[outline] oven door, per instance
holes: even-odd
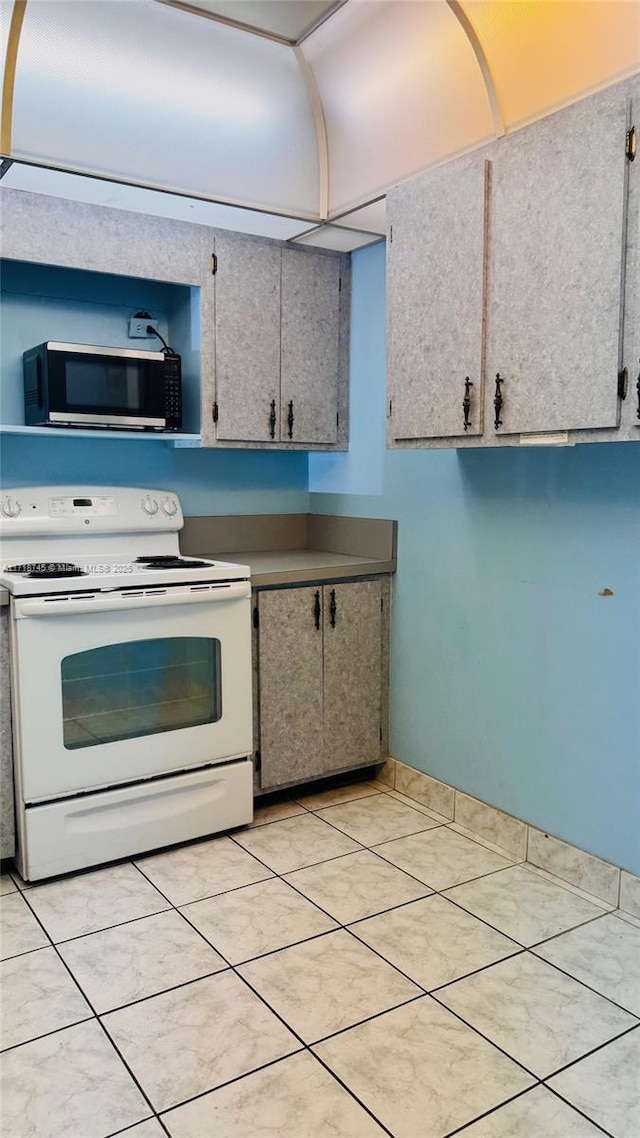
[[[244,756],[252,752],[250,582],[236,582],[85,595],[12,599],[12,659],[18,788],[23,802],[36,802]]]

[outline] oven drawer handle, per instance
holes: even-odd
[[[247,581],[227,586],[219,586],[214,589],[194,592],[188,591],[177,591],[147,595],[102,597],[95,599],[61,601],[57,602],[37,599],[16,602],[15,613],[16,618],[30,616],[50,616],[72,614],[91,614],[100,612],[138,609],[142,607],[158,607],[170,605],[198,603],[216,603],[250,597],[250,585]]]

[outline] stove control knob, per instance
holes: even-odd
[[[21,504],[15,499],[6,494],[0,502],[0,513],[7,518],[13,518],[18,516],[21,512]]]
[[[148,495],[142,498],[141,504],[142,510],[149,516],[153,516],[158,513],[159,506],[157,500]]]
[[[177,512],[177,504],[174,498],[170,497],[165,497],[162,503],[162,508],[165,514],[170,517],[174,516]]]

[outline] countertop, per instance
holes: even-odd
[[[395,561],[377,559],[319,550],[302,549],[279,551],[240,551],[215,553],[216,559],[250,565],[252,586],[259,587],[330,580],[340,577],[356,577],[395,572]]]
[[[248,515],[187,517],[179,539],[182,554],[249,565],[253,584],[256,588],[293,584],[311,583],[396,572],[396,545],[397,523],[387,519],[364,519],[321,515],[294,514],[290,515]],[[8,605],[8,592],[0,587],[0,605]]]

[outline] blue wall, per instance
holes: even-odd
[[[396,518],[399,522],[398,571],[394,589],[391,690],[391,753],[398,758],[585,849],[640,873],[640,711],[640,454],[638,444],[583,445],[567,449],[385,452],[384,246],[374,246],[353,256],[351,453],[344,456],[310,455],[309,483],[312,511]],[[606,586],[614,596],[600,596]]]
[[[174,449],[168,442],[142,438],[95,439],[6,435],[0,437],[0,478],[6,487],[40,484],[136,485],[176,491],[186,515],[210,514],[307,512],[307,454],[259,451]],[[159,319],[160,332],[167,337],[181,330],[186,431],[199,431],[199,407],[195,396],[199,373],[199,305],[192,305],[190,288],[89,272],[2,262],[2,306],[0,316],[0,423],[23,423],[22,351],[48,339],[67,339],[72,342],[150,347],[148,340],[128,340],[128,317],[140,307]]]
[[[179,495],[184,513],[188,516],[208,514],[252,514],[306,512],[309,507],[306,454],[237,450],[175,449],[167,442],[121,439],[49,438],[5,435],[1,438],[0,479],[6,488],[23,485],[76,484],[116,486],[122,485],[174,490]]]

